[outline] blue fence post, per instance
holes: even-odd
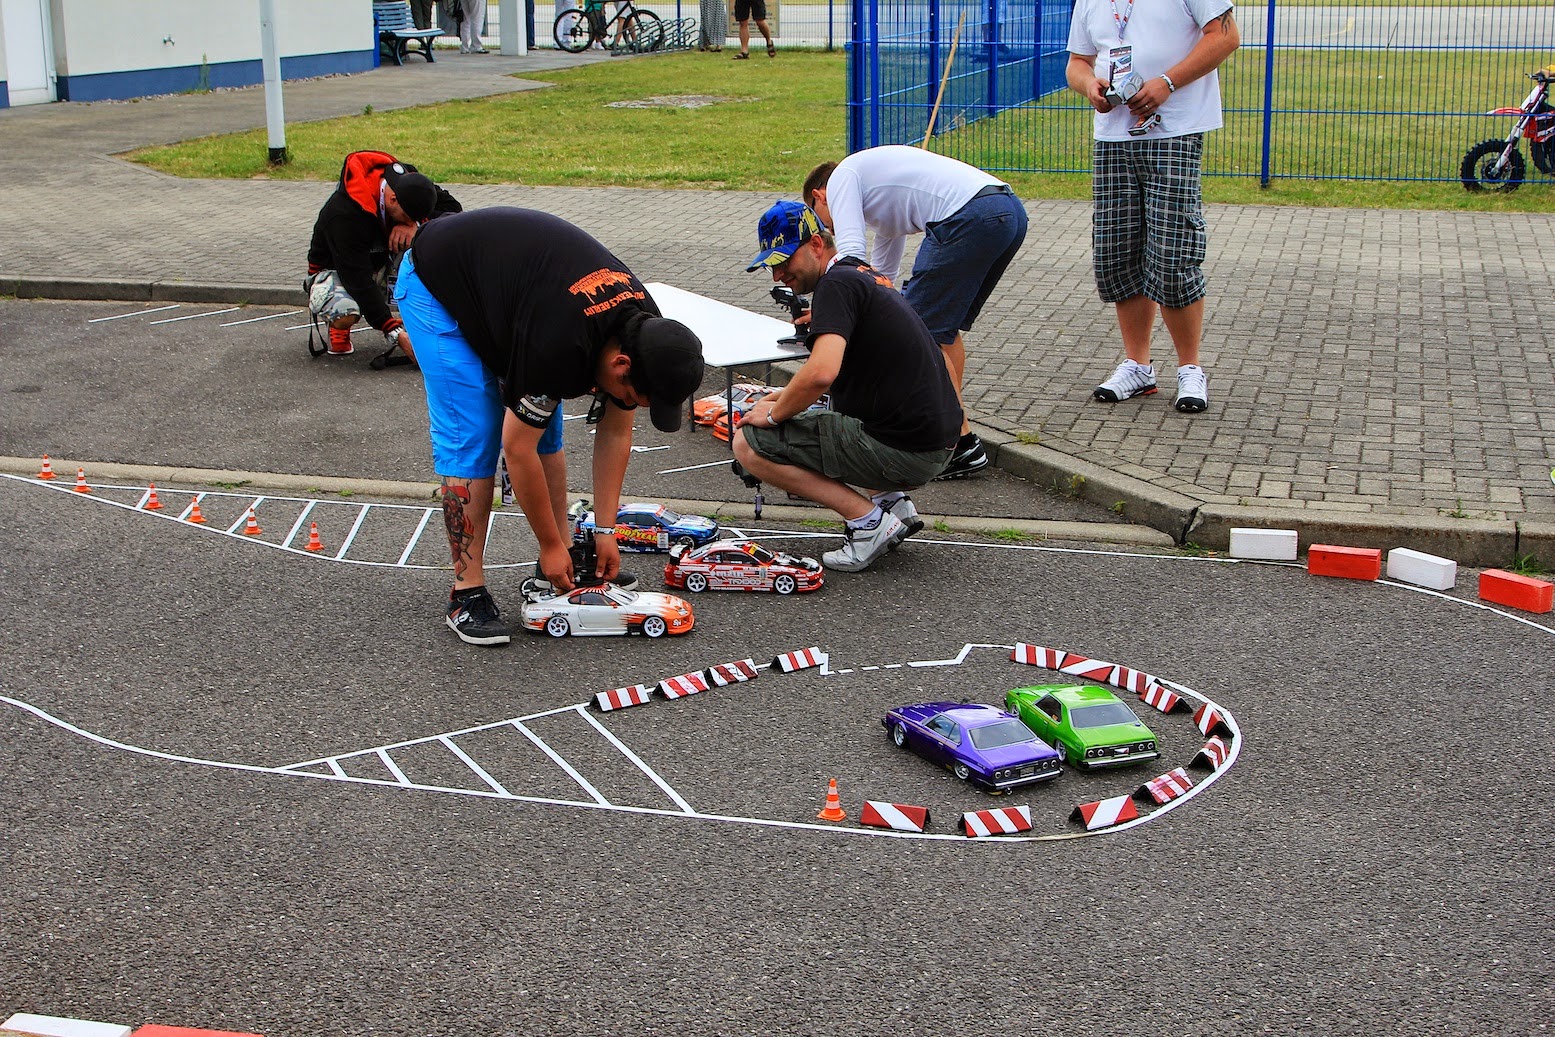
[[[928,11],[928,59],[927,64],[928,82],[924,105],[926,122],[932,112],[937,90],[941,58],[942,28],[940,0],[929,0]]]
[[[1274,60],[1275,20],[1277,0],[1268,0],[1265,53],[1264,97],[1262,131],[1260,174],[1260,188],[1268,188],[1270,181],[1273,96],[1272,97]]]
[[[845,44],[845,50],[848,74],[847,122],[846,131],[848,154],[864,149],[864,132],[865,104],[868,97],[866,73],[867,49],[864,43],[864,0],[850,0],[850,24],[849,39]]]
[[[1042,97],[1041,80],[1042,49],[1044,42],[1044,21],[1043,0],[1036,0],[1035,9],[1035,17],[1033,29],[1031,98],[1035,99]]]
[[[827,42],[826,49],[828,53],[834,51],[834,36],[833,32],[835,0],[828,0],[827,7]]]
[[[869,37],[868,56],[871,117],[870,122],[869,147],[875,147],[880,145],[880,125],[883,114],[881,107],[880,42],[879,37],[879,0],[869,0]]]
[[[1000,24],[999,15],[1000,0],[987,0],[985,13],[986,23],[983,35],[987,66],[986,101],[985,117],[992,118],[998,111],[998,89]]]

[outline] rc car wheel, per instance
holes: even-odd
[[[959,763],[954,765],[952,769],[955,776],[959,779],[965,781],[970,780],[970,769],[964,764]]]
[[[689,592],[696,593],[700,593],[706,590],[708,586],[708,582],[705,575],[698,573],[691,573],[686,576],[685,581],[685,587]]]
[[[545,632],[551,636],[559,638],[567,636],[570,632],[570,623],[564,616],[553,616],[545,623]]]
[[[899,747],[904,747],[906,740],[905,730],[901,724],[894,724],[891,729],[891,737],[895,745]]]
[[[687,535],[673,539],[671,547],[680,546],[688,550],[695,546],[695,540]]]
[[[796,589],[797,585],[795,580],[791,575],[783,574],[775,577],[773,588],[776,593],[780,595],[788,595],[793,593]]]
[[[648,616],[642,623],[642,633],[649,638],[657,638],[663,636],[667,631],[667,625],[661,617],[655,616]]]

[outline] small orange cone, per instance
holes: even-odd
[[[187,517],[187,521],[194,524],[206,524],[207,522],[201,511],[198,498],[192,502],[190,511]]]
[[[310,524],[310,534],[308,542],[305,546],[305,550],[311,552],[319,552],[323,551],[323,546],[318,533],[316,521]]]
[[[262,534],[262,530],[257,521],[257,516],[252,506],[248,511],[246,524],[241,533],[246,536],[257,536]]]
[[[83,468],[78,467],[78,475],[76,484],[73,488],[74,492],[88,494],[92,492],[86,481]]]
[[[820,819],[836,822],[844,820],[847,816],[841,806],[836,779],[832,777],[830,781],[824,809],[816,816]]]
[[[143,510],[163,510],[163,506],[157,495],[154,482],[149,485],[149,491],[147,499],[143,506]]]
[[[52,480],[58,477],[52,469],[49,455],[45,454],[42,458],[41,469],[36,478],[40,480]]]

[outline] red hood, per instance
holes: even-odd
[[[357,151],[347,155],[343,164],[339,183],[350,198],[369,214],[377,216],[379,212],[380,191],[384,170],[398,160],[386,153],[371,151]]]

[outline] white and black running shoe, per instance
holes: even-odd
[[[502,620],[499,609],[486,588],[482,586],[452,592],[447,615],[447,625],[466,643],[486,646],[508,644],[511,638],[511,627]]]
[[[976,474],[988,466],[989,462],[983,443],[975,433],[969,432],[961,437],[945,468],[935,477],[935,481],[962,478]]]
[[[1093,399],[1103,402],[1117,402],[1138,396],[1157,393],[1157,385],[1153,366],[1139,364],[1131,359],[1126,359],[1119,364],[1108,378],[1093,390]]]

